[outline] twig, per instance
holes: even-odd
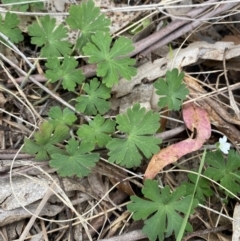
[[[163,140],[169,139],[186,130],[186,127],[184,125],[180,125],[182,126],[179,126],[173,129],[159,133],[158,133],[154,136]]]
[[[9,160],[13,159],[16,155],[16,153],[17,151],[13,149],[12,150],[10,149],[3,149],[5,150],[0,150],[0,160]],[[19,153],[21,154],[18,154],[17,159],[27,159],[32,158],[35,156],[33,155],[23,153]]]
[[[195,19],[193,20],[196,21],[196,16],[200,14],[204,11],[210,6],[206,5],[205,7],[194,9],[189,12],[189,13],[185,15],[190,18],[189,19],[190,20],[176,20],[172,22],[165,27],[143,39],[134,44],[135,48],[134,51],[130,53],[130,56],[133,56],[143,51],[141,54],[146,54],[146,53],[151,51],[152,50],[147,50],[154,44],[159,41],[163,41],[167,35],[171,35],[173,39],[165,40],[161,46],[168,43],[178,37],[172,34],[175,30],[179,28],[185,24],[191,21],[190,17]],[[217,2],[217,0],[210,0],[206,3],[213,2]],[[183,33],[182,31],[180,37]],[[188,24],[191,25],[191,24],[192,23]]]
[[[227,225],[222,226],[208,229],[197,231],[190,234],[186,236],[183,240],[184,241],[186,241],[193,237],[197,236],[201,236],[205,234],[213,233],[217,233],[225,230],[228,230],[231,224],[227,224]]]
[[[14,44],[10,41],[8,37],[1,32],[0,33],[0,37],[4,39],[15,51],[15,52],[21,56],[26,62],[33,71],[35,68],[35,67],[26,57]]]
[[[94,64],[90,64],[83,66],[78,69],[81,69],[83,73],[86,78],[92,77],[96,75],[96,65]],[[47,78],[42,74],[34,74],[30,76],[39,82],[46,82],[47,80]],[[15,80],[17,83],[21,83],[26,80],[26,77],[24,76],[20,77],[15,79]],[[9,88],[13,85],[11,80],[9,79],[7,83],[7,87]],[[28,76],[27,78],[29,78]]]
[[[81,116],[88,122],[92,119],[91,118],[78,112],[74,107],[65,101],[61,98],[46,87],[40,83],[30,76],[28,78],[35,84],[55,99],[61,103],[65,106],[72,110]],[[6,62],[12,66],[12,67],[17,69],[23,76],[28,76],[27,73],[20,68],[7,58],[2,54],[0,52],[0,57]]]
[[[103,210],[103,212],[100,207],[97,207],[96,210],[100,211],[100,213],[98,213],[99,216],[91,221],[91,227],[89,230],[93,237],[96,233],[96,230],[98,230],[103,227],[104,220],[107,218],[105,217],[110,218],[112,214],[112,212],[107,211],[113,207],[114,211],[117,207],[121,207],[121,203],[126,199],[128,195],[120,189],[117,189],[116,192],[115,192],[111,194],[110,192],[110,197],[112,200],[112,202],[112,203],[107,202],[109,203],[105,203],[107,204],[109,208],[107,210]],[[87,237],[85,233],[83,233],[83,240],[87,239]],[[111,204],[114,203],[115,205],[113,206],[113,204]],[[99,215],[101,213],[103,214],[101,215]]]
[[[226,2],[226,4],[221,5],[217,8],[213,9],[212,11],[207,13],[198,19],[195,20],[195,21],[188,24],[178,29],[174,32],[168,35],[163,38],[161,38],[161,35],[157,38],[155,40],[156,43],[151,45],[149,44],[150,47],[147,48],[139,54],[144,56],[148,53],[153,51],[170,42],[181,36],[186,33],[193,30],[193,29],[197,27],[204,22],[206,18],[208,18],[221,14],[221,13],[229,10],[239,4],[239,3],[231,3]],[[183,20],[184,23],[186,23],[186,20]],[[148,41],[148,38],[146,38],[145,41]],[[177,21],[181,22],[182,21],[176,20]],[[194,11],[193,9],[191,12]],[[175,22],[174,20],[173,24]]]
[[[47,189],[47,190],[43,198],[39,204],[34,214],[34,216],[32,216],[24,230],[21,235],[18,241],[24,241],[31,228],[37,217],[40,213],[46,203],[53,193],[52,194],[52,189],[53,189],[55,185],[56,184],[52,183],[51,187]]]
[[[7,75],[12,81],[19,93],[23,98],[30,109],[39,119],[40,120],[42,119],[38,112],[35,109],[29,101],[26,96],[23,92],[22,90],[15,81],[15,80],[11,75],[7,69],[5,67],[2,62],[1,60],[0,63],[1,67],[5,70],[5,72]],[[0,88],[6,91],[9,91],[6,88],[2,87]],[[18,99],[17,95],[16,97],[15,95],[14,97]],[[1,53],[0,54],[0,55],[4,56]],[[20,101],[21,103],[21,100]]]

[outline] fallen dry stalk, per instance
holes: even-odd
[[[198,15],[210,8],[212,6],[206,5],[205,7],[194,9],[190,11],[190,12],[186,14],[186,17],[189,17],[189,20],[180,20],[178,19],[172,22],[165,27],[160,29],[160,30],[139,41],[134,44],[135,48],[133,52],[129,54],[131,55],[129,56],[133,56],[141,52],[147,54],[145,53],[149,52],[149,48],[157,42],[159,41],[161,42],[165,37],[169,35],[172,36],[176,30],[177,29],[178,29],[184,25],[192,22],[192,19],[196,19]],[[211,2],[213,3],[218,1],[216,0],[209,0],[208,3]],[[163,46],[165,44],[163,43],[159,45]],[[175,40],[175,36],[174,34],[174,38]],[[166,41],[170,41],[172,40],[168,40]]]
[[[168,34],[162,35],[162,33],[156,32],[156,35],[154,39],[155,40],[155,44],[149,45],[149,47],[145,49],[139,54],[145,56],[146,54],[151,52],[157,49],[166,44],[167,44],[181,36],[187,33],[192,31],[194,29],[199,26],[207,20],[204,19],[208,19],[221,14],[233,8],[240,3],[227,2],[224,4],[222,4],[216,8],[202,16],[198,19],[195,19],[192,23],[192,20],[189,20],[189,23],[178,29],[174,31],[169,31]],[[141,42],[138,42],[138,46],[136,42],[136,47],[135,51],[139,53],[138,47],[140,50]],[[151,35],[150,36],[142,40],[148,42]],[[176,21],[180,22],[183,21],[184,25],[186,20],[176,20],[172,24]],[[195,13],[193,9],[190,13],[193,12]],[[169,24],[166,28],[168,28]],[[205,7],[204,10],[206,9]],[[190,16],[193,17],[195,16]]]

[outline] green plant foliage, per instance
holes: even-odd
[[[28,32],[31,37],[31,43],[37,45],[35,46],[41,47],[41,56],[44,57],[51,57],[56,56],[67,55],[71,53],[71,45],[68,41],[64,40],[63,39],[67,38],[67,34],[68,30],[61,24],[60,23],[57,27],[56,24],[56,19],[54,18],[50,18],[50,16],[46,15],[46,16],[39,18],[38,24],[37,22],[32,23],[28,28]]]
[[[118,82],[119,77],[123,77],[129,81],[137,72],[133,65],[135,64],[135,60],[128,57],[122,57],[126,55],[131,52],[134,48],[131,40],[124,37],[119,37],[114,43],[111,48],[112,39],[109,33],[105,32],[96,32],[96,34],[92,36],[92,43],[88,42],[83,48],[84,54],[89,56],[89,63],[97,63],[97,76],[103,77],[103,82],[106,86],[111,87]]]
[[[110,135],[108,135],[113,133],[115,129],[115,122],[111,120],[105,120],[105,118],[99,115],[97,115],[94,119],[88,123],[88,125],[85,124],[81,126],[77,132],[78,136],[82,139],[81,145],[90,145],[93,150],[96,144],[100,147],[104,147],[111,139]]]
[[[107,145],[107,148],[111,151],[107,154],[110,156],[109,159],[110,162],[115,162],[119,164],[128,168],[141,165],[140,164],[142,157],[140,153],[141,151],[145,157],[149,158],[153,154],[158,152],[159,148],[158,144],[160,144],[161,140],[151,135],[157,132],[160,126],[159,122],[160,118],[158,113],[154,113],[151,111],[146,111],[146,109],[140,107],[140,104],[135,104],[133,107],[128,109],[126,114],[121,114],[116,116],[117,129],[122,132],[126,134],[126,139],[113,138]]]
[[[80,145],[79,147],[79,143],[75,139],[71,139],[66,146],[66,148],[67,154],[55,153],[51,155],[50,166],[56,169],[60,176],[65,177],[71,177],[75,175],[78,177],[81,177],[86,176],[91,172],[91,168],[94,167],[99,158],[99,154],[97,153],[86,153],[90,151],[89,147]]]
[[[108,150],[109,162],[118,164],[127,168],[139,167],[142,159],[151,158],[153,154],[159,152],[161,140],[153,135],[160,130],[160,114],[148,111],[139,104],[135,104],[124,113],[117,115],[115,121],[105,114],[114,114],[110,110],[111,87],[119,82],[120,77],[129,80],[136,75],[135,60],[128,57],[134,49],[132,41],[122,36],[114,38],[110,35],[110,20],[94,4],[94,0],[87,0],[78,5],[72,4],[69,9],[69,15],[66,19],[67,26],[57,23],[56,19],[49,16],[37,17],[35,22],[28,26],[28,31],[24,30],[24,36],[31,38],[31,48],[40,51],[40,57],[47,57],[39,63],[45,63],[43,70],[49,83],[63,84],[56,94],[70,97],[74,104],[76,109],[88,123],[83,124],[70,109],[57,106],[50,108],[48,115],[50,120],[43,123],[30,140],[25,137],[23,151],[33,155],[37,161],[49,161],[49,165],[55,169],[63,177],[87,177],[101,157]],[[207,167],[204,173],[206,177],[218,182],[225,188],[236,195],[240,195],[240,156],[236,151],[230,150],[227,156],[218,151],[209,153],[204,152],[197,175],[188,174],[189,181],[181,184],[173,191],[167,186],[160,190],[156,181],[146,180],[142,191],[143,197],[131,196],[131,201],[126,208],[133,213],[133,220],[144,220],[143,233],[147,234],[150,241],[161,240],[174,234],[177,240],[181,240],[186,231],[193,231],[188,221],[189,216],[197,206],[199,202],[204,203],[206,198],[214,194],[209,181],[201,177],[202,167]],[[165,79],[159,78],[154,84],[157,93],[160,97],[158,104],[161,108],[167,107],[171,110],[179,110],[189,91],[183,81],[184,73],[175,69],[167,71]],[[0,31],[9,38],[10,42],[17,43],[24,40],[23,35],[19,28],[21,16],[8,12],[4,16],[0,14]],[[3,4],[10,3],[9,9],[20,11],[29,11],[45,6],[41,1],[33,3],[29,0],[1,0]],[[80,62],[88,61],[96,66],[96,77],[91,80],[86,79],[79,67],[79,62],[72,57],[80,53],[86,57]],[[217,147],[227,154],[230,145],[227,141],[227,136],[219,139]],[[142,20],[139,25],[130,30],[131,34],[136,34],[150,24],[152,20]],[[69,33],[72,29],[77,36],[73,44],[68,41]],[[170,55],[173,56],[173,49],[169,46]],[[224,191],[228,196],[233,197],[228,192]],[[70,134],[77,137],[70,139]],[[20,4],[14,6],[15,2]],[[2,39],[3,43],[7,43]],[[76,93],[80,93],[78,97]]]
[[[76,114],[75,116],[74,112],[67,108],[64,108],[62,111],[61,108],[58,106],[54,106],[56,107],[51,107],[48,113],[48,115],[51,119],[50,118],[49,123],[53,124],[54,128],[55,127],[60,124],[62,125],[66,125],[71,126],[77,119]]]
[[[228,154],[228,158],[225,158],[220,150],[218,150],[215,152],[208,152],[206,156],[206,163],[210,165],[209,166],[204,173],[204,174],[210,178],[211,178],[216,181],[219,181],[221,185],[233,193],[237,195],[239,193],[240,193],[239,187],[240,183],[240,170],[239,172],[240,164],[240,158],[239,154],[235,151],[231,149]],[[228,194],[227,190],[226,193]],[[230,193],[229,196],[231,196]]]
[[[43,8],[43,2],[41,2],[29,3],[29,4],[25,2],[30,2],[33,0],[2,0],[2,3],[5,4],[17,3],[19,4],[10,5],[11,10],[20,11],[25,12],[31,8],[31,9],[35,10],[37,9],[42,10]],[[23,2],[25,3],[22,3]]]
[[[109,102],[105,100],[110,98],[110,88],[106,87],[105,85],[101,84],[102,83],[96,79],[98,78],[95,78],[91,80],[89,84],[87,82],[84,86],[83,89],[86,93],[88,95],[82,95],[76,99],[78,103],[76,105],[76,109],[81,112],[83,112],[88,115],[95,115],[99,112],[101,114],[105,114],[110,108],[110,102]]]
[[[150,241],[154,241],[158,238],[160,241],[164,241],[164,236],[169,237],[174,231],[175,237],[179,232],[180,228],[183,221],[183,217],[179,213],[185,214],[188,210],[189,206],[189,203],[191,199],[191,195],[184,197],[185,193],[185,186],[181,186],[177,188],[171,194],[169,186],[164,187],[163,189],[159,189],[156,181],[150,180],[146,180],[143,187],[142,192],[145,199],[140,198],[136,196],[131,196],[131,203],[127,205],[128,211],[134,212],[133,217],[134,220],[144,219],[144,226],[142,231],[147,235]],[[188,223],[186,227],[186,231],[192,231],[191,225]],[[198,204],[197,200],[193,200],[193,208],[195,208]]]
[[[185,84],[183,83],[184,73],[182,72],[179,73],[177,68],[174,69],[170,71],[167,71],[166,76],[166,80],[159,78],[154,84],[155,89],[156,87],[156,92],[160,97],[158,104],[160,108],[166,107],[166,106],[171,110],[179,110],[181,106],[183,101],[189,93],[189,91]]]
[[[213,195],[214,193],[210,186],[210,184],[208,180],[204,178],[200,177],[196,188],[195,197],[200,203],[204,203],[204,202],[206,199],[206,197],[209,197]],[[189,173],[191,174],[188,174],[188,177],[191,182],[184,182],[180,185],[185,185],[186,187],[186,195],[194,193],[193,192],[196,184],[197,176],[198,175],[193,174]]]
[[[56,153],[62,152],[61,149],[60,149],[55,146],[54,145],[59,143],[63,141],[68,137],[69,133],[69,128],[65,125],[57,125],[55,129],[51,123],[47,122],[44,122],[40,127],[38,132],[35,133],[34,136],[35,141],[25,138],[24,143],[23,151],[30,154],[36,154],[35,160],[40,161],[44,161],[49,160],[49,155]]]
[[[74,91],[77,85],[78,84],[82,84],[83,80],[84,81],[85,77],[80,69],[75,69],[78,65],[78,61],[76,61],[73,57],[69,57],[65,56],[62,62],[57,57],[49,58],[45,66],[49,68],[46,72],[45,76],[53,83],[59,80],[62,80],[62,84],[64,89],[66,89],[70,91]]]
[[[20,30],[17,25],[21,22],[20,21],[17,15],[9,12],[7,12],[5,16],[4,22],[0,13],[0,29],[1,33],[2,33],[9,38],[11,42],[16,43],[17,43],[23,40],[23,36]]]
[[[107,18],[104,14],[100,13],[100,8],[94,6],[94,1],[90,0],[85,3],[84,2],[80,5],[72,5],[70,8],[69,12],[69,16],[66,20],[67,24],[69,25],[71,29],[76,30],[80,30],[81,32],[80,37],[77,42],[77,49],[78,47],[80,51],[82,48],[85,44],[91,40],[91,36],[97,31],[109,32],[110,22],[111,24],[110,19]]]

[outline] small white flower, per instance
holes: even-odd
[[[225,136],[222,137],[224,138],[219,138],[219,142],[217,146],[224,154],[228,154],[228,152],[230,149],[230,143],[227,142],[227,137]]]

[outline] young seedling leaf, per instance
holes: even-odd
[[[80,69],[76,69],[77,65],[78,67],[78,62],[72,57],[68,57],[66,56],[62,62],[61,64],[60,61],[57,57],[52,58],[48,58],[48,60],[46,64],[45,65],[48,69],[46,72],[45,76],[53,83],[59,80],[63,80],[62,81],[63,88],[68,90],[69,91],[74,91],[77,85],[78,84],[82,84],[83,80],[84,81],[85,77]]]
[[[115,128],[115,122],[111,120],[107,120],[103,117],[99,115],[97,115],[94,119],[88,123],[88,125],[85,124],[81,126],[77,132],[78,136],[80,137],[82,141],[82,145],[90,145],[93,150],[96,144],[100,147],[103,147],[112,139],[110,135],[114,132]]]
[[[158,113],[154,113],[151,111],[146,111],[146,109],[140,107],[140,104],[135,104],[133,107],[128,109],[126,114],[121,114],[116,117],[116,122],[118,125],[117,129],[127,135],[125,139],[114,138],[107,144],[107,148],[111,151],[107,154],[110,156],[109,159],[110,162],[115,162],[119,164],[128,168],[136,166],[139,166],[140,162],[142,158],[140,151],[145,157],[149,158],[152,154],[158,152],[159,148],[158,144],[160,144],[161,140],[151,135],[157,132],[160,126],[159,122],[160,118]]]
[[[197,150],[201,148],[205,141],[209,139],[211,135],[211,124],[207,112],[203,109],[192,103],[184,105],[182,110],[183,114],[184,121],[188,129],[192,131],[196,130],[197,134],[195,140],[190,137],[187,139],[171,145],[166,148],[162,149],[159,153],[154,155],[148,165],[147,169],[145,173],[145,178],[149,179],[153,179],[157,174],[163,168],[167,165],[176,161],[181,157],[187,154]]]
[[[146,180],[143,187],[142,192],[144,195],[145,199],[140,198],[136,196],[131,196],[131,203],[127,205],[128,210],[134,213],[132,218],[135,220],[144,220],[144,226],[142,230],[148,237],[150,241],[154,241],[158,239],[161,241],[163,241],[165,237],[169,237],[174,231],[175,237],[179,232],[183,219],[180,213],[184,214],[188,211],[191,195],[184,197],[185,193],[185,186],[181,186],[177,188],[171,194],[169,186],[164,187],[163,189],[159,189],[156,181],[150,180]],[[186,227],[186,231],[191,231],[192,229],[190,224],[188,223]],[[197,205],[197,200],[194,200],[193,202],[192,211]]]
[[[118,82],[119,77],[123,77],[129,81],[137,72],[133,65],[135,64],[135,60],[128,57],[122,57],[126,55],[134,49],[133,45],[131,40],[124,37],[121,37],[116,40],[111,48],[112,39],[109,33],[103,32],[98,32],[92,36],[92,43],[87,43],[83,50],[84,54],[89,56],[89,63],[97,63],[97,76],[103,77],[103,82],[106,86],[111,87]]]
[[[61,108],[58,106],[54,106],[56,107],[51,107],[48,113],[48,115],[51,119],[48,121],[55,127],[60,124],[63,125],[67,125],[69,126],[73,124],[77,119],[76,114],[75,116],[74,112],[67,108],[64,108],[62,111]]]
[[[109,19],[103,14],[100,12],[100,8],[94,6],[94,2],[90,0],[79,5],[72,5],[70,8],[69,12],[69,16],[66,20],[66,22],[70,27],[71,29],[76,30],[80,30],[81,32],[80,36],[77,42],[77,46],[76,47],[81,51],[83,46],[85,46],[87,42],[91,42],[91,37],[94,33],[98,31],[109,32],[109,28],[111,23]]]
[[[166,76],[166,80],[159,78],[154,84],[155,89],[156,87],[156,94],[160,95],[159,101],[158,103],[159,107],[163,108],[167,106],[170,110],[179,110],[181,106],[183,101],[189,93],[189,91],[185,84],[183,82],[184,73],[182,72],[178,73],[178,69],[174,69],[170,71],[167,71]]]
[[[16,43],[17,43],[23,40],[23,36],[20,30],[17,26],[20,22],[20,21],[17,15],[13,13],[7,12],[5,16],[5,18],[3,22],[2,15],[0,15],[0,29],[1,33],[2,33],[7,37],[8,37],[11,42]],[[2,41],[6,42],[3,40],[2,40]]]
[[[106,101],[106,99],[110,98],[110,88],[107,87],[95,78],[91,80],[89,84],[87,83],[84,85],[83,90],[85,91],[87,95],[82,95],[76,99],[78,103],[76,105],[76,109],[81,112],[83,112],[88,115],[95,115],[99,112],[101,114],[105,114],[110,108],[110,102]]]
[[[239,172],[240,164],[240,158],[239,154],[235,151],[231,149],[229,153],[227,158],[223,156],[222,152],[219,149],[215,152],[208,152],[206,156],[206,163],[210,165],[209,166],[204,173],[204,174],[210,178],[211,178],[216,181],[219,181],[222,186],[236,195],[240,193],[239,187],[240,183],[240,170]],[[226,192],[229,196],[233,195],[229,194],[226,190]]]
[[[60,57],[58,56],[64,55],[63,56],[71,53],[71,45],[68,41],[64,40],[63,39],[67,38],[67,34],[68,30],[62,24],[56,25],[56,20],[55,18],[51,18],[49,17],[51,16],[47,15],[46,16],[39,18],[39,22],[35,22],[31,24],[28,28],[28,32],[31,37],[31,43],[37,45],[38,47],[42,47],[41,50],[41,56],[44,57],[51,57],[55,56]]]
[[[47,122],[45,122],[40,126],[39,131],[34,134],[34,141],[26,138],[25,137],[23,151],[30,154],[36,154],[35,159],[38,161],[44,161],[49,160],[49,156],[54,153],[61,153],[62,151],[54,145],[59,143],[63,141],[68,137],[69,133],[69,128],[65,125],[57,125],[55,129],[51,123]]]
[[[89,148],[85,147],[81,145],[79,147],[79,143],[75,139],[71,139],[66,146],[66,148],[67,154],[65,154],[55,153],[51,155],[50,166],[56,169],[60,176],[65,177],[71,177],[75,175],[80,178],[86,176],[91,172],[91,168],[95,166],[99,158],[99,154],[97,153],[86,153],[89,152]]]

